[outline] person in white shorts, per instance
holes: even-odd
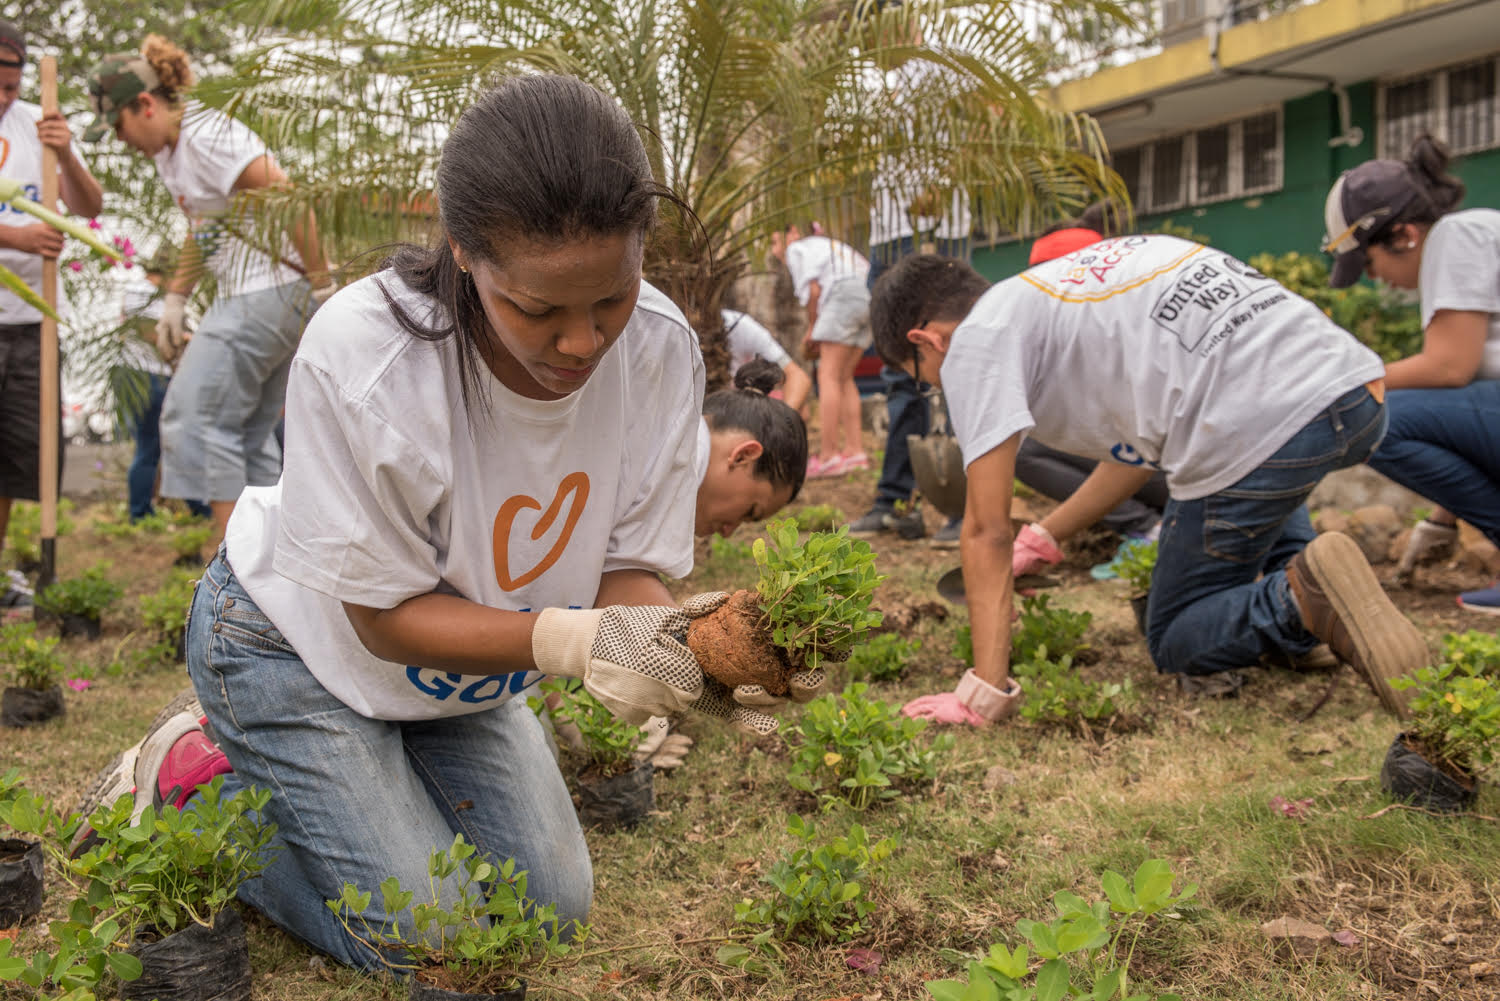
[[[943,388],[966,466],[967,496],[961,550],[974,642],[974,665],[953,692],[923,697],[906,706],[907,714],[981,725],[1012,714],[1022,694],[1008,670],[1013,579],[1056,557],[1060,544],[1136,491],[1159,468],[1169,487],[1148,606],[1147,645],[1160,672],[1204,676],[1257,663],[1264,654],[1303,656],[1321,640],[1361,673],[1387,709],[1404,716],[1408,697],[1388,683],[1425,665],[1429,652],[1419,632],[1392,606],[1352,538],[1335,533],[1315,534],[1303,502],[1327,472],[1364,462],[1379,442],[1386,425],[1381,360],[1309,303],[1230,255],[1186,240],[1153,235],[1110,238],[1032,268],[993,287],[965,263],[930,255],[907,258],[880,279],[873,292],[872,315],[877,349],[884,360]],[[1024,437],[1100,462],[1093,474],[1048,517],[1014,534],[1010,519],[1016,453]]]
[[[839,476],[871,465],[862,443],[862,412],[854,371],[863,353],[872,343],[869,321],[868,260],[850,246],[823,235],[804,236],[794,224],[772,238],[772,253],[788,267],[798,299],[807,309],[808,323],[804,352],[818,359],[817,376],[821,424],[819,453],[808,461],[809,478]]]

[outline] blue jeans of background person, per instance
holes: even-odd
[[[161,419],[163,451],[162,495],[169,497],[192,497],[210,501],[236,501],[247,485],[271,485],[281,476],[281,453],[272,433],[281,415],[291,362],[307,318],[311,315],[310,284],[304,279],[281,286],[219,300],[209,309],[183,354],[164,401]]]
[[[1054,449],[1028,437],[1022,441],[1016,457],[1015,478],[1033,490],[1055,501],[1062,502],[1071,496],[1098,465],[1096,461]],[[1098,524],[1121,535],[1145,535],[1161,521],[1162,514],[1169,500],[1169,493],[1164,473],[1156,472],[1148,483],[1099,519]]]
[[[1369,464],[1385,476],[1443,507],[1478,528],[1493,544],[1500,545],[1500,380],[1480,380],[1461,388],[1395,390],[1386,398],[1391,427]]]
[[[168,378],[159,374],[140,372],[148,381],[148,392],[143,409],[132,418],[132,432],[135,442],[134,454],[127,476],[129,519],[134,522],[153,513],[153,495],[160,458],[161,442],[159,425],[161,408],[168,385]],[[205,518],[211,516],[211,508],[199,500],[186,500],[187,505],[192,514]]]
[[[885,389],[888,423],[888,432],[874,507],[891,512],[897,503],[909,502],[915,491],[915,477],[907,441],[907,435],[927,435],[931,422],[930,405],[919,384],[902,370],[886,365],[880,370]],[[912,236],[871,246],[868,284],[872,289],[878,277],[903,257],[914,252],[915,247]],[[936,240],[937,253],[967,260],[969,255],[969,240]]]
[[[1364,462],[1379,443],[1386,427],[1386,410],[1363,386],[1341,396],[1249,475],[1212,495],[1190,501],[1171,500],[1166,507],[1148,607],[1147,641],[1152,658],[1161,672],[1198,675],[1255,665],[1263,654],[1281,653],[1297,657],[1319,642],[1304,628],[1286,579],[1285,564],[1315,536],[1304,502],[1325,474]]]
[[[219,743],[235,769],[225,784],[225,795],[252,785],[273,793],[264,816],[277,825],[276,853],[265,873],[243,886],[239,896],[288,932],[347,965],[374,970],[382,964],[350,935],[323,902],[339,896],[346,881],[374,894],[365,918],[375,928],[385,923],[378,886],[393,875],[421,901],[428,890],[427,860],[433,849],[447,849],[457,832],[497,863],[511,856],[529,873],[527,895],[543,904],[556,904],[560,920],[586,919],[592,899],[592,873],[587,847],[567,789],[537,718],[520,697],[471,715],[416,722],[389,722],[362,717],[327,692],[237,581],[221,547],[196,589],[187,630],[188,671]],[[445,907],[457,901],[457,889],[450,880],[439,893]]]

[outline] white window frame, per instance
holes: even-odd
[[[1456,155],[1500,148],[1500,52],[1479,58],[1465,60],[1422,72],[1381,81],[1378,86],[1377,103],[1377,157],[1403,160],[1410,151],[1409,146],[1396,150],[1390,140],[1390,118],[1387,112],[1387,96],[1391,89],[1423,79],[1430,80],[1428,109],[1420,116],[1426,130],[1449,146],[1450,151]],[[1491,103],[1492,137],[1490,143],[1456,146],[1449,135],[1449,74],[1481,63],[1489,63],[1495,67],[1497,92]]]
[[[1137,215],[1155,215],[1179,210],[1191,206],[1215,204],[1250,197],[1281,190],[1284,185],[1286,151],[1283,106],[1277,105],[1228,120],[1208,123],[1185,133],[1170,134],[1126,150],[1139,152],[1140,160],[1140,193],[1143,197],[1135,203]],[[1277,139],[1274,176],[1270,182],[1254,187],[1246,187],[1244,180],[1244,123],[1268,114],[1275,114],[1275,131]],[[1198,198],[1198,171],[1197,136],[1199,132],[1225,125],[1229,126],[1228,163],[1228,184],[1224,193],[1209,197]],[[1183,186],[1184,198],[1169,204],[1157,205],[1151,199],[1155,152],[1158,143],[1173,141],[1183,139],[1185,182]]]

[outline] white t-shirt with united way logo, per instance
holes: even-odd
[[[294,359],[287,395],[285,466],[278,485],[246,489],[235,508],[227,536],[228,559],[246,590],[327,690],[361,715],[394,721],[463,715],[494,707],[542,678],[537,672],[465,675],[377,659],[357,638],[341,603],[387,609],[418,595],[450,592],[495,609],[592,608],[603,573],[631,568],[681,577],[691,569],[704,370],[696,338],[679,310],[661,293],[645,284],[630,322],[582,389],[558,401],[538,401],[519,396],[484,372],[489,405],[464,405],[455,339],[427,342],[399,329],[382,294],[383,285],[418,323],[430,320],[437,306],[386,271],[343,289],[316,313]]]
[[[836,280],[852,277],[862,283],[867,280],[870,265],[867,259],[848,245],[825,236],[808,236],[795,241],[788,245],[785,252],[785,261],[792,278],[795,292],[800,303],[805,306],[809,302],[811,285],[815,281],[819,283],[821,293],[825,294]]]
[[[771,331],[747,314],[736,310],[724,309],[720,311],[725,325],[730,361],[731,375],[758,356],[782,368],[791,362],[790,356]]]
[[[955,331],[942,368],[942,387],[967,465],[1016,434],[1029,431],[1048,446],[1090,458],[1164,470],[1173,497],[1188,501],[1225,489],[1259,466],[1338,396],[1384,374],[1381,359],[1308,302],[1231,256],[1181,239],[1155,235],[1112,238],[1024,272],[989,289]]]
[[[0,118],[0,177],[21,182],[23,196],[39,203],[41,196],[43,146],[37,133],[37,125],[43,114],[37,104],[16,100]],[[10,269],[29,287],[40,295],[43,265],[41,256],[6,247],[0,249],[0,264]],[[6,289],[0,289],[0,324],[14,325],[39,323],[42,318],[41,312]],[[36,217],[0,202],[0,225],[22,227],[38,224]],[[67,316],[67,304],[59,300],[58,313]]]
[[[247,126],[214,109],[189,100],[185,107],[176,146],[164,146],[154,157],[160,177],[181,210],[189,219],[191,234],[207,268],[217,279],[220,298],[242,295],[295,282],[301,277],[298,271],[250,246],[239,234],[246,234],[255,221],[249,212],[234,212],[235,182],[254,161],[270,155],[264,143]],[[284,241],[281,259],[302,264],[288,243]]]

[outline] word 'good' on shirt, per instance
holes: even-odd
[[[967,465],[1016,434],[1029,431],[1044,444],[1085,457],[1164,470],[1173,496],[1185,500],[1203,497],[1233,484],[1261,464],[1335,398],[1383,374],[1382,360],[1308,302],[1230,255],[1181,239],[1156,235],[1113,238],[1030,269],[989,289],[955,331],[941,371],[944,392]]]
[[[285,467],[279,484],[245,490],[234,511],[227,536],[228,558],[247,592],[326,689],[361,715],[394,721],[462,715],[494,707],[542,678],[536,671],[476,676],[383,661],[369,652],[353,631],[341,603],[386,609],[428,592],[452,593],[492,608],[519,611],[593,606],[602,574],[631,568],[680,577],[691,569],[704,372],[696,338],[678,308],[645,283],[630,321],[582,388],[559,401],[538,401],[515,394],[486,371],[488,404],[467,408],[462,397],[456,340],[424,341],[400,329],[389,310],[382,286],[419,322],[442,326],[438,306],[387,270],[348,286],[315,313],[293,362],[287,395]]]

